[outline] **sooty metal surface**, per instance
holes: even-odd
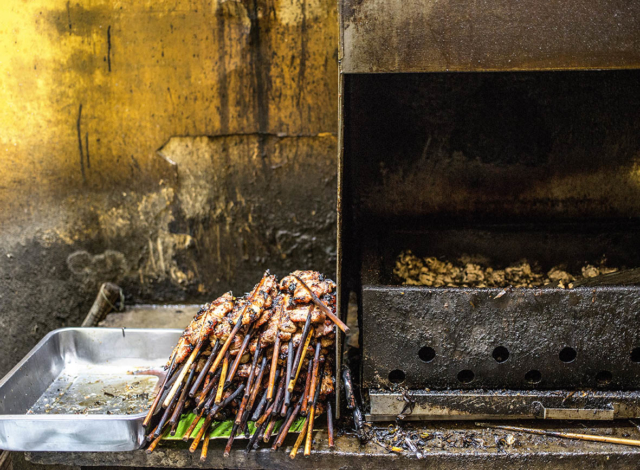
[[[600,391],[448,391],[429,391],[419,390],[404,393],[380,391],[370,391],[370,412],[367,416],[368,421],[384,421],[395,420],[399,415],[404,420],[449,420],[512,419],[605,420],[633,418],[640,416],[640,392]]]
[[[640,345],[639,330],[640,288],[636,286],[563,289],[481,289],[409,287],[364,285],[362,289],[363,341],[363,386],[369,388],[385,388],[398,385],[409,388],[452,389],[504,389],[521,390],[580,389],[623,390],[640,389]]]

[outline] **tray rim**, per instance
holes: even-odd
[[[12,368],[0,379],[0,390],[16,372],[52,337],[66,331],[121,331],[123,330],[136,333],[146,333],[155,331],[167,333],[168,332],[180,333],[184,330],[173,328],[113,328],[91,327],[65,327],[50,331]],[[129,415],[117,415],[95,414],[90,415],[78,414],[56,414],[52,415],[42,414],[0,414],[0,421],[5,421],[9,420],[16,421],[30,420],[53,421],[80,420],[101,420],[134,421],[146,417],[146,412]]]

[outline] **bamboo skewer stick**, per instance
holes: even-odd
[[[201,462],[205,462],[207,457],[209,441],[210,441],[210,433],[207,433],[205,437],[201,454],[200,460]]]
[[[292,277],[294,277],[310,295],[315,305],[319,307],[325,314],[327,316],[333,321],[343,333],[348,334],[350,331],[349,327],[326,306],[316,295],[309,287],[308,285],[297,276],[292,274]]]
[[[235,438],[235,435],[237,431],[238,425],[234,424],[232,429],[231,434],[226,445],[223,455],[225,458],[229,456],[232,445]]]
[[[175,381],[177,377],[177,372],[181,370],[181,369],[184,365],[184,363],[181,363],[177,364],[172,364],[167,374],[168,380],[164,386],[164,390],[167,390]]]
[[[316,387],[316,383],[318,379],[320,364],[320,360],[321,342],[317,341],[315,349],[315,353],[314,357],[312,377],[308,399],[309,401],[313,402],[314,398],[314,395]]]
[[[194,397],[202,382],[207,375],[208,375],[212,365],[217,355],[218,350],[220,346],[219,340],[216,340],[215,344],[211,351],[211,353],[202,370],[193,385],[189,393],[189,397]]]
[[[267,394],[267,390],[266,390],[260,403],[256,409],[253,416],[252,415],[252,420],[256,422],[256,426],[262,424],[260,420],[262,417],[262,411],[266,405],[269,401]],[[278,369],[275,376],[276,382],[279,376],[280,372]],[[268,406],[266,414],[271,409]]]
[[[177,392],[173,397],[165,411],[153,435],[155,439],[160,436],[164,427],[168,420],[171,416],[174,410],[175,405],[178,399]],[[177,389],[180,391],[180,388]]]
[[[253,448],[256,449],[258,448],[261,440],[263,439],[266,428],[268,424],[268,421],[266,421],[261,425],[260,430],[260,434],[259,434],[257,442],[255,442]]]
[[[174,373],[169,380],[165,385],[164,389],[161,393],[161,398],[159,402],[159,406],[156,409],[153,414],[155,415],[159,413],[164,407],[164,405],[161,405],[169,394],[171,388],[180,374],[181,371],[184,366],[184,362],[174,369]]]
[[[186,364],[182,369],[180,373],[170,392],[164,401],[163,406],[167,407],[177,392],[181,385],[191,365],[195,360],[199,354],[201,348],[203,344],[202,340],[198,342],[195,348],[192,352]]]
[[[300,343],[296,353],[295,359],[293,365],[293,369],[295,372],[295,377],[289,379],[288,384],[288,391],[292,393],[300,370],[300,366],[302,362],[304,355],[303,351],[309,342],[311,326],[311,321],[313,306],[308,313],[303,330]]]
[[[168,381],[174,367],[175,363],[175,353],[169,368],[158,390],[157,394],[143,422],[144,427],[148,426],[149,422],[150,422],[163,394],[164,388]]]
[[[289,391],[292,392],[298,379],[309,346],[312,338],[314,329],[311,327],[307,334],[306,338],[303,344],[301,339],[301,344],[302,348],[298,350],[296,357],[296,361],[294,364],[295,376],[289,383]],[[303,336],[304,339],[304,333]]]
[[[224,388],[224,384],[228,368],[229,360],[230,353],[227,351],[224,358],[222,369],[215,399],[215,404],[221,403]]]
[[[283,425],[283,426],[277,439],[272,448],[273,451],[280,447],[283,443],[288,433],[290,428],[297,417],[301,409],[302,401],[303,400],[299,400],[297,404],[288,418]]]
[[[149,446],[146,450],[146,453],[149,454],[153,452],[159,443],[166,435],[168,431],[168,427],[166,430],[153,440]]]
[[[207,412],[210,410],[214,403],[215,399],[217,395],[217,386],[216,386],[211,389],[211,390],[209,394],[205,397],[203,402],[201,402],[200,406],[199,404],[197,410],[201,407]],[[219,380],[218,383],[219,385]]]
[[[263,441],[266,443],[270,440],[272,432],[274,429],[277,420],[277,416],[272,415],[269,423],[264,434]]]
[[[276,336],[273,348],[273,353],[272,357],[271,368],[268,386],[267,398],[270,400],[273,398],[273,392],[275,381],[275,373],[278,367],[278,359],[280,351],[279,320],[278,323],[278,331],[276,332]]]
[[[218,354],[210,370],[211,373],[215,372],[220,363],[225,356],[227,351],[232,343],[235,336],[241,328],[242,324],[243,311],[239,316],[237,321],[234,327],[227,338],[227,339]]]
[[[185,433],[184,438],[183,436],[183,441],[188,442],[189,439],[193,431],[196,427],[198,423],[201,419],[205,411],[204,412],[204,408],[194,419]]]
[[[304,454],[306,457],[310,456],[312,440],[312,434],[318,398],[319,398],[321,388],[323,372],[323,369],[318,372],[318,378],[313,400],[309,413],[309,427],[308,432],[306,438]]]
[[[287,353],[287,363],[285,387],[285,393],[284,404],[281,412],[281,416],[286,416],[286,411],[290,404],[291,400],[291,391],[288,386],[291,380],[293,371],[292,372],[294,358],[293,351],[293,340],[290,340],[288,344]]]
[[[280,427],[279,431],[275,436],[274,443],[272,447],[272,450],[276,450],[278,441],[283,432],[284,428],[286,424],[289,420],[294,411],[294,407],[289,407],[289,408]]]
[[[248,420],[251,414],[251,410],[250,407],[245,410],[241,422],[239,426],[239,432],[244,432],[245,438],[249,439],[250,435],[250,431],[248,425],[247,427],[248,421]]]
[[[194,440],[189,448],[190,453],[194,453],[199,445],[200,442],[205,434],[208,430],[209,426],[211,425],[212,419],[211,415],[207,415],[203,424],[201,428],[198,432]]]
[[[258,376],[251,392],[249,404],[249,410],[251,410],[259,392],[262,388],[263,379],[267,364],[267,359],[265,355],[262,360],[262,362],[258,374]]]
[[[256,428],[253,435],[250,440],[248,445],[246,449],[247,452],[250,452],[253,447],[257,448],[259,442],[259,438],[260,436],[263,432],[266,425],[266,423],[263,423],[263,424]]]
[[[281,379],[278,388],[274,402],[274,406],[272,410],[272,415],[277,415],[280,408],[284,399],[284,391],[286,387],[286,378],[285,371],[283,371]]]
[[[251,393],[253,382],[255,378],[255,372],[260,354],[261,354],[261,346],[260,337],[258,334],[258,339],[251,366],[248,379],[247,380],[247,385],[245,389],[245,396],[249,396]]]
[[[275,405],[272,401],[270,405],[267,409],[260,417],[259,419],[255,421],[255,425],[260,425],[267,421],[267,419],[271,417],[272,412]]]
[[[259,419],[262,413],[262,411],[267,402],[267,393],[266,389],[265,389],[259,402],[254,411],[253,415],[251,416],[251,420],[255,422]]]
[[[309,416],[308,416],[305,421],[303,425],[303,427],[296,441],[290,454],[290,459],[295,459],[297,453],[299,448],[304,440],[306,435],[308,431],[309,423]]]
[[[310,456],[312,440],[313,430],[313,425],[315,417],[315,406],[311,406],[308,417],[309,423],[309,428],[306,436],[304,452],[305,457]]]
[[[597,442],[635,446],[640,446],[640,440],[585,434],[550,431],[530,428],[523,428],[510,426],[494,425],[483,423],[476,423],[477,426],[516,432],[520,432],[568,439],[572,439]]]
[[[234,424],[241,425],[249,399],[248,395],[244,395],[242,399],[241,404],[236,414],[236,418],[234,422]]]
[[[248,385],[245,389],[245,394],[243,400],[243,405],[245,403],[245,399],[247,400],[246,407],[246,413],[241,403],[241,410],[238,411],[238,416],[235,422],[240,425],[240,431],[244,430],[254,403],[258,393],[259,393],[261,387],[264,371],[266,367],[266,357],[263,357],[261,366],[257,380],[254,386],[249,395],[247,395]]]
[[[230,370],[227,377],[225,385],[228,385],[232,381],[239,366],[240,362],[245,350],[248,345],[251,338],[253,331],[253,324],[252,324],[245,335],[244,339],[234,361]]]
[[[305,388],[303,393],[302,402],[301,413],[306,416],[308,404],[308,399],[310,391],[311,379],[312,377],[313,359],[310,359],[308,363],[307,369],[307,373],[305,383]]]
[[[156,429],[157,431],[157,425],[145,438],[147,442],[151,442],[151,441],[156,438],[152,437],[154,436]]]
[[[188,377],[186,382],[183,388],[172,416],[168,423],[171,427],[171,436],[175,435],[177,425],[186,401],[188,389],[191,382],[195,374],[196,367],[196,363],[191,365],[191,370]]]
[[[210,392],[215,388],[216,380],[220,377],[221,373],[221,369],[218,369],[209,382],[209,384],[201,391],[200,398],[197,405],[196,410],[198,410],[204,406],[207,401],[209,397]],[[216,393],[213,393],[214,398]]]

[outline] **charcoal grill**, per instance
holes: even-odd
[[[464,254],[479,254],[499,268],[526,258],[546,270],[561,263],[573,270],[606,256],[609,266],[640,267],[640,112],[640,6],[619,2],[451,2],[371,0],[343,0],[341,4],[341,95],[338,274],[343,315],[350,292],[357,295],[362,350],[359,381],[368,403],[368,420],[389,420],[401,414],[407,419],[612,419],[640,417],[640,287],[630,280],[618,285],[562,288],[440,288],[403,286],[393,274],[395,259],[402,250],[410,249],[417,255],[454,259]],[[588,20],[574,13],[588,10]]]

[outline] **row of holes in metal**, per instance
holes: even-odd
[[[559,354],[559,358],[562,362],[569,363],[574,361],[577,356],[577,352],[572,347],[564,347]],[[507,348],[502,346],[497,346],[492,353],[493,358],[499,363],[505,362],[509,356],[509,352]],[[418,353],[419,358],[426,363],[430,362],[435,358],[436,354],[433,348],[425,346],[420,349]],[[525,380],[531,384],[538,384],[542,379],[542,374],[537,370],[531,370],[525,374]],[[612,379],[612,374],[608,371],[600,371],[596,376],[596,382],[602,386],[609,384]],[[401,370],[397,369],[389,372],[389,381],[393,383],[402,383],[405,379],[405,373]],[[461,383],[467,384],[473,381],[475,374],[470,370],[463,370],[458,373],[457,378]],[[630,357],[633,362],[640,363],[640,347],[632,350]]]
[[[507,348],[503,346],[498,346],[492,351],[492,356],[498,363],[502,363],[508,360],[510,354]],[[567,363],[573,362],[577,356],[576,350],[570,347],[565,347],[560,352],[558,356],[561,361]],[[422,361],[427,363],[432,361],[435,357],[436,353],[434,349],[425,345],[418,352],[418,356]],[[640,363],[640,347],[633,349],[630,355],[630,360],[633,362]]]
[[[598,386],[604,386],[609,384],[613,379],[611,372],[607,371],[601,371],[596,374],[596,381]],[[475,374],[470,370],[466,369],[459,372],[457,376],[458,381],[464,384],[469,384],[474,380]],[[541,382],[542,378],[542,374],[537,370],[530,370],[525,375],[525,381],[533,385]],[[406,375],[404,371],[397,369],[389,372],[389,381],[393,383],[400,383],[404,382]]]

